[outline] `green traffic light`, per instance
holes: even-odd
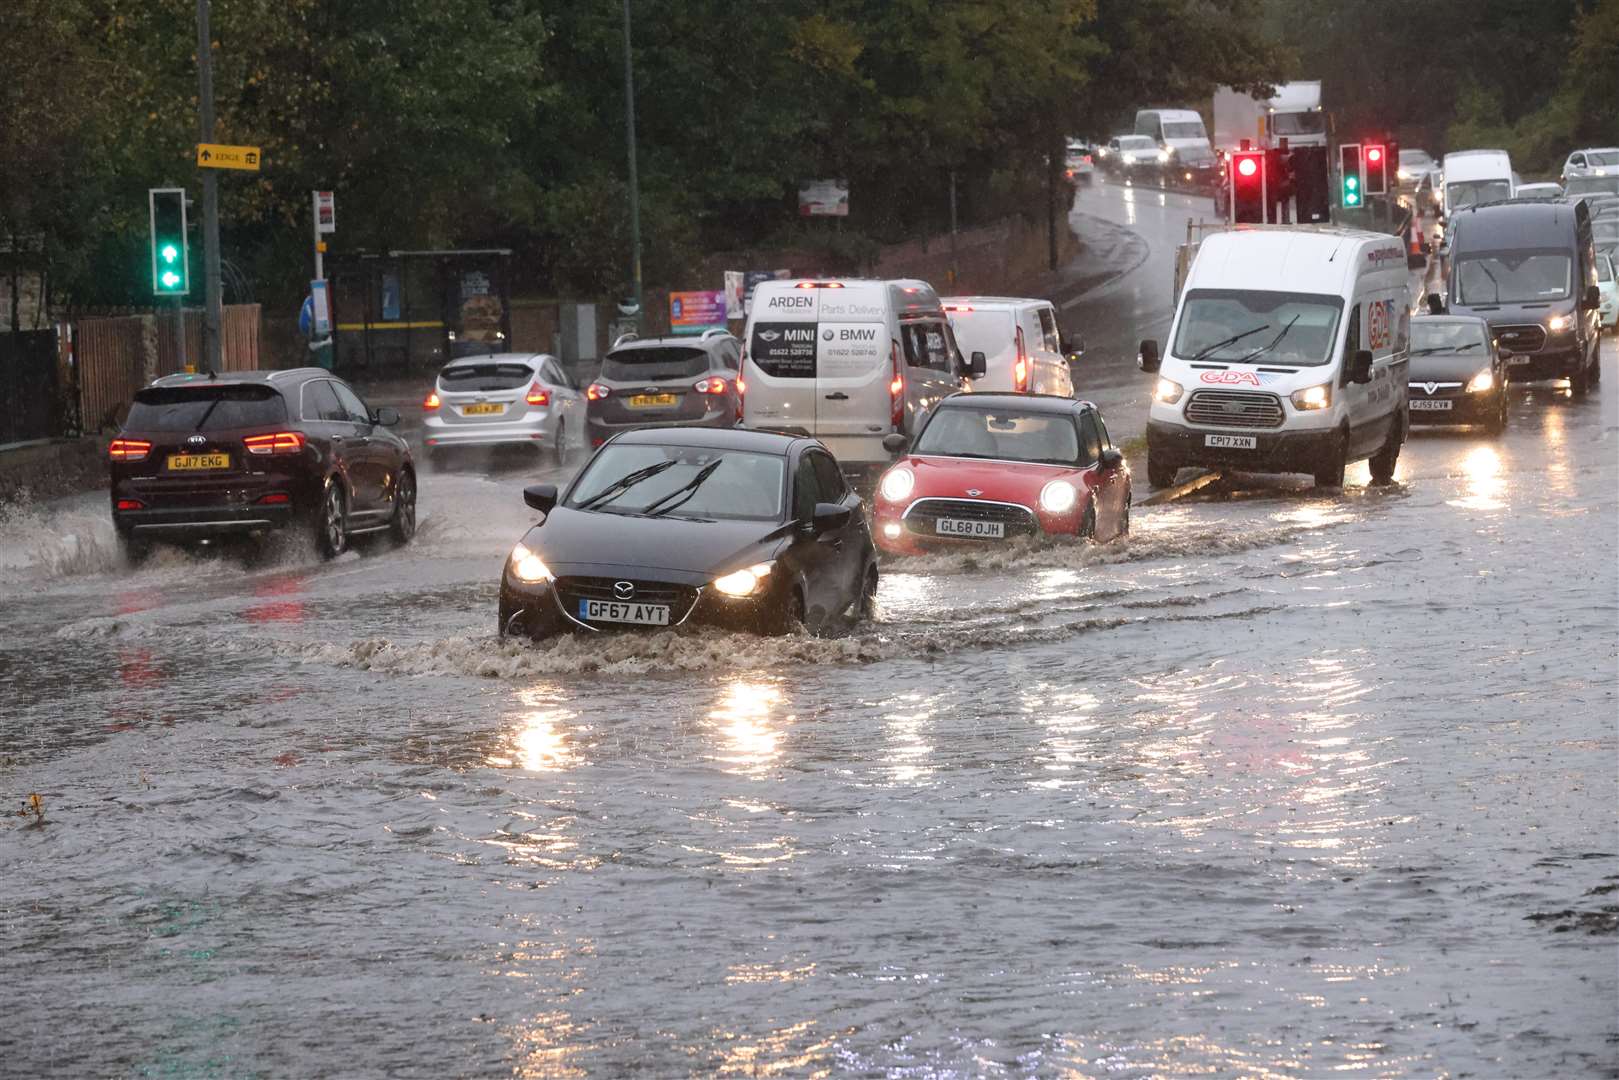
[[[1358,178],[1351,176],[1345,179],[1346,187],[1351,191],[1358,189]]]
[[[160,281],[163,286],[168,289],[176,288],[181,282],[180,276],[172,270],[167,270],[160,276]]]
[[[171,264],[177,260],[179,253],[178,249],[173,243],[166,244],[161,248],[160,253],[164,261]]]

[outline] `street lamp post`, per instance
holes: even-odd
[[[634,80],[631,44],[631,23],[630,0],[623,0],[624,60],[627,130],[628,174],[631,229],[632,257],[631,276],[633,291],[635,326],[641,326],[643,302],[637,159],[636,152]]]

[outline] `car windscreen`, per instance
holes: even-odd
[[[1309,112],[1275,113],[1271,115],[1273,133],[1280,136],[1292,136],[1325,132],[1325,118],[1322,112]]]
[[[452,392],[483,392],[515,389],[527,385],[534,377],[534,371],[527,364],[511,362],[496,363],[457,364],[444,367],[438,376],[439,384],[444,390]]]
[[[246,384],[230,385],[194,385],[146,388],[137,392],[124,426],[127,432],[219,431],[284,424],[288,418],[283,400],[274,387]]]
[[[1162,125],[1163,137],[1168,138],[1191,138],[1202,139],[1207,137],[1203,124],[1199,121],[1185,121],[1181,122],[1167,122]]]
[[[1014,408],[1000,409],[959,405],[938,409],[925,427],[912,451],[916,454],[963,457],[1062,465],[1091,464],[1080,460],[1080,444],[1074,420],[1070,415],[1028,411]]]
[[[1486,180],[1452,182],[1445,185],[1445,189],[1452,211],[1469,206],[1511,198],[1512,186],[1509,179],[1490,179]]]
[[[686,519],[779,521],[784,507],[784,458],[773,454],[712,448],[647,444],[617,444],[604,448],[590,463],[569,494],[566,506],[610,513],[676,517]]]
[[[1592,223],[1593,242],[1599,245],[1604,245],[1619,239],[1619,219],[1609,218],[1604,218]]]
[[[1600,152],[1587,152],[1586,157],[1587,166],[1614,166],[1619,165],[1619,151],[1604,151]]]
[[[1399,164],[1404,165],[1429,165],[1432,159],[1426,151],[1418,150],[1401,150],[1399,154]]]
[[[1604,193],[1619,194],[1619,174],[1609,176],[1576,176],[1568,178],[1565,185],[1565,193],[1570,196]]]
[[[1488,347],[1484,327],[1474,323],[1433,320],[1418,318],[1410,322],[1410,352],[1412,356],[1462,352],[1483,354]]]
[[[993,365],[997,358],[1011,355],[1015,350],[1015,329],[1011,313],[1006,311],[983,310],[948,312],[958,346],[963,355],[969,357],[975,352],[983,352],[987,360]]]
[[[1570,294],[1572,260],[1566,252],[1503,251],[1456,254],[1453,272],[1457,281],[1457,300],[1464,305],[1487,305],[1542,302],[1568,298]]]
[[[700,376],[710,369],[709,355],[702,349],[677,346],[659,346],[627,349],[611,352],[605,357],[601,370],[601,377],[608,380],[633,381],[692,378]]]
[[[1340,298],[1328,295],[1266,291],[1201,289],[1188,291],[1183,304],[1172,352],[1181,359],[1314,366],[1329,363],[1343,304]]]
[[[1128,137],[1120,140],[1120,150],[1133,152],[1148,151],[1156,151],[1158,145],[1153,139],[1146,137]]]

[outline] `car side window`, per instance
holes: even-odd
[[[1092,415],[1097,425],[1100,437],[1100,446],[1103,451],[1113,447],[1108,431],[1100,413],[1093,412]]]
[[[547,359],[541,366],[539,373],[541,380],[550,385],[565,387],[569,385],[555,361]]]
[[[1038,311],[1039,319],[1046,350],[1055,353],[1060,353],[1061,349],[1055,317],[1052,309],[1048,307],[1040,307]]]
[[[723,366],[730,370],[735,371],[740,369],[740,357],[738,347],[735,342],[725,342],[720,349],[720,356]]]
[[[838,465],[829,455],[816,451],[811,451],[805,456],[812,460],[817,482],[818,502],[841,502],[846,496],[847,488]]]
[[[1081,414],[1079,422],[1081,454],[1085,464],[1093,464],[1099,461],[1102,447],[1100,433],[1094,413],[1087,410]]]
[[[1344,357],[1346,361],[1351,360],[1361,347],[1360,341],[1361,307],[1357,304],[1351,309],[1347,330],[1344,349]]]
[[[815,504],[820,501],[818,486],[812,454],[806,453],[800,457],[795,473],[794,492],[794,516],[796,520],[807,522],[813,519]]]
[[[333,381],[331,385],[346,415],[342,418],[358,424],[370,424],[370,413],[368,408],[349,387],[341,383]]]
[[[329,421],[333,420],[346,421],[346,416],[328,380],[321,379],[305,383],[302,390],[301,417],[307,421]]]
[[[1585,162],[1582,154],[1577,153],[1570,156],[1569,163],[1571,166],[1578,167],[1583,167]]]

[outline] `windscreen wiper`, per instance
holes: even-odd
[[[1439,352],[1458,352],[1480,347],[1481,343],[1477,342],[1467,342],[1456,345],[1436,346],[1411,350],[1411,355],[1427,355]]]
[[[217,406],[224,400],[224,396],[218,396],[211,401],[196,424],[193,430],[200,431]]]
[[[700,469],[688,483],[656,500],[642,511],[647,517],[656,517],[674,510],[694,496],[698,487],[722,464],[723,458],[717,458]],[[680,496],[685,496],[674,503],[669,501]],[[665,502],[671,505],[664,506]]]
[[[588,510],[617,497],[633,486],[674,466],[675,461],[671,459],[652,464],[625,475],[585,501],[577,505],[575,509]]]
[[[1218,350],[1268,328],[1269,322],[1242,332],[1209,346],[1193,356],[1189,362],[1196,362],[1201,360]]]
[[[1296,314],[1278,334],[1272,341],[1248,354],[1235,363],[1245,363],[1263,353],[1273,350],[1288,333],[1301,316]]]

